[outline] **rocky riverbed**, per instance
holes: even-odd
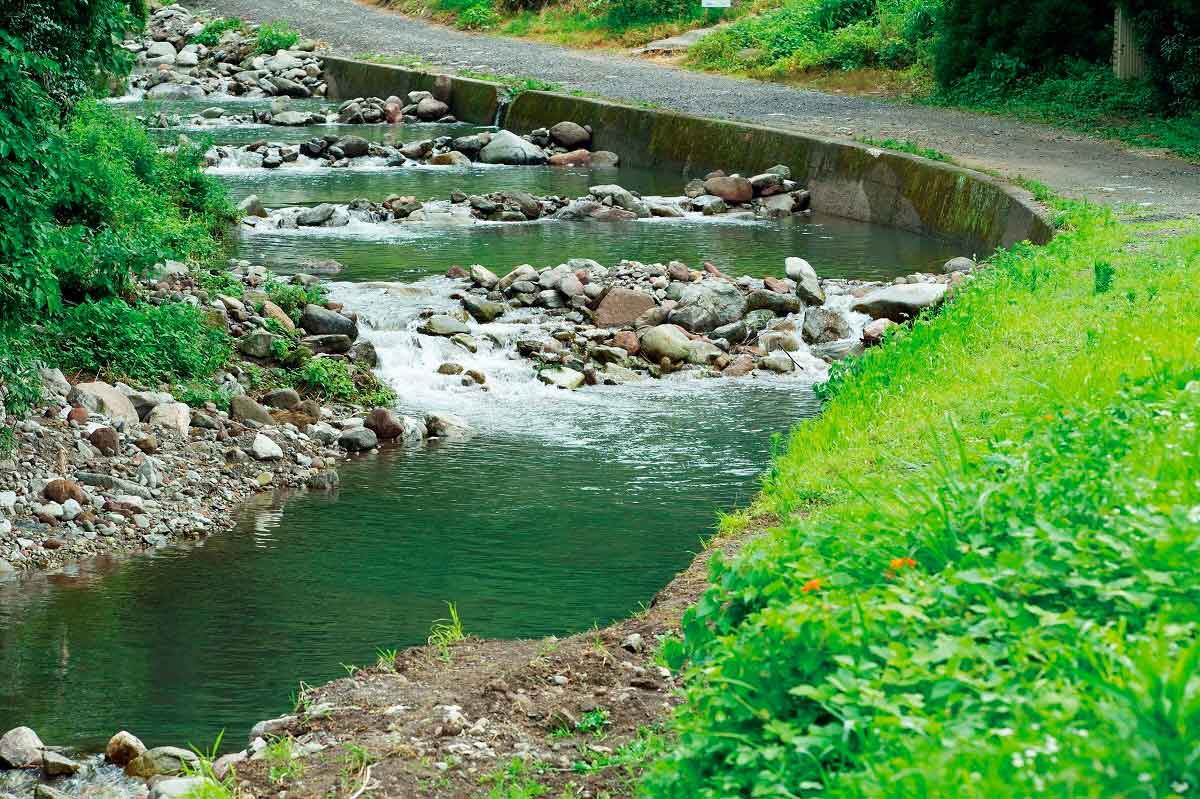
[[[205,290],[182,264],[166,263],[159,278],[143,286],[151,302],[188,302],[204,309],[237,340],[237,357],[213,378],[222,406],[209,401],[191,408],[163,386],[131,386],[80,375],[72,382],[57,369],[42,369],[44,403],[27,418],[15,422],[13,451],[0,458],[0,578],[28,569],[49,568],[99,553],[150,549],[223,531],[233,525],[233,509],[254,492],[289,488],[330,489],[336,485],[338,461],[390,441],[413,447],[432,437],[468,436],[467,426],[449,416],[405,417],[391,411],[302,397],[295,388],[258,384],[265,367],[286,367],[320,358],[345,362],[355,379],[370,382],[378,357],[368,342],[359,341],[355,317],[335,303],[305,305],[296,323],[261,290],[267,271],[246,262],[233,262],[228,277],[244,286],[241,298]],[[316,281],[312,275],[298,274],[288,278],[299,285]]]

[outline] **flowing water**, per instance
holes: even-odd
[[[512,342],[531,322],[517,314],[486,326],[479,339],[498,342],[473,355],[413,331],[419,309],[451,305],[442,273],[451,263],[483,263],[501,272],[519,263],[554,264],[579,255],[612,264],[621,258],[711,260],[732,272],[779,274],[785,255],[804,255],[826,276],[885,277],[921,269],[952,254],[941,244],[869,226],[818,217],[777,222],[545,223],[414,230],[398,225],[246,236],[237,244],[240,255],[284,269],[310,258],[335,258],[347,265],[331,291],[362,317],[364,332],[381,352],[381,375],[395,387],[407,412],[449,411],[463,417],[478,433],[469,441],[378,452],[342,467],[340,491],[263,499],[246,509],[236,530],[194,546],[168,548],[146,556],[100,559],[0,587],[0,729],[28,723],[50,743],[95,749],[118,729],[129,729],[150,744],[210,743],[223,728],[235,747],[253,721],[286,711],[298,681],[318,682],[344,675],[343,665],[373,662],[377,650],[421,643],[449,600],[456,603],[468,632],[484,636],[539,636],[576,632],[634,611],[686,564],[720,513],[751,500],[773,436],[818,410],[810,387],[795,379],[705,380],[671,379],[565,393],[536,383],[528,366],[513,357]],[[474,193],[515,186],[537,193],[581,194],[598,176],[583,171],[525,168],[411,169],[232,172],[221,175],[238,196],[256,192],[269,206],[401,193],[428,199],[458,188]],[[598,179],[645,191],[677,192],[684,180],[680,175],[619,170]],[[489,391],[465,387],[433,370],[448,359],[487,373]],[[247,136],[279,138],[277,128],[210,131],[219,144]]]

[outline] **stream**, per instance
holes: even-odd
[[[287,711],[299,682],[317,683],[345,675],[348,665],[373,663],[379,650],[419,644],[454,601],[468,633],[488,637],[533,637],[573,633],[629,614],[663,587],[714,530],[719,514],[750,502],[769,456],[772,437],[819,410],[812,388],[794,377],[723,380],[668,379],[566,392],[540,384],[508,346],[468,354],[448,341],[419,335],[412,329],[421,308],[451,307],[446,267],[481,263],[502,274],[518,264],[553,265],[580,256],[613,266],[618,260],[713,262],[728,274],[782,275],[784,256],[803,255],[822,276],[879,279],[934,268],[955,252],[945,243],[818,214],[776,221],[656,220],[621,223],[565,222],[439,227],[364,225],[244,234],[235,244],[235,255],[282,272],[303,271],[304,260],[334,258],[346,266],[330,286],[332,296],[360,314],[364,334],[380,351],[380,375],[398,391],[400,409],[415,415],[443,410],[464,418],[477,433],[472,439],[413,450],[385,449],[342,465],[339,491],[268,497],[245,508],[235,532],[137,557],[98,559],[0,586],[0,728],[29,724],[48,742],[94,752],[118,729],[129,729],[150,745],[209,745],[222,729],[236,749],[253,722]],[[577,197],[596,183],[614,183],[645,193],[679,193],[686,176],[651,170],[475,166],[341,169],[217,169],[236,200],[255,193],[267,207],[403,195],[426,199],[506,188]],[[302,141],[327,130],[250,125],[159,131],[160,142],[171,143],[181,133],[225,145],[256,140]],[[470,125],[354,126],[357,135],[393,142],[478,131]],[[435,372],[438,364],[450,359],[488,374],[487,393]],[[512,343],[526,323],[518,316],[485,326],[498,341]],[[221,102],[157,104],[186,113]],[[133,113],[144,113],[143,103],[123,103]]]

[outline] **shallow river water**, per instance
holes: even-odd
[[[415,413],[446,410],[464,417],[478,433],[469,441],[412,450],[385,450],[342,466],[339,492],[270,498],[246,509],[237,530],[195,546],[165,549],[148,556],[92,561],[0,588],[0,730],[26,723],[50,743],[94,749],[118,729],[130,729],[149,744],[209,744],[223,728],[238,743],[252,722],[287,710],[298,681],[317,682],[342,676],[345,665],[373,662],[377,650],[421,643],[449,600],[456,603],[467,631],[482,636],[538,636],[576,632],[634,611],[686,564],[719,515],[751,500],[773,436],[818,410],[810,387],[795,379],[672,380],[563,392],[543,386],[503,348],[473,356],[412,331],[418,309],[445,303],[445,267],[479,262],[502,272],[520,263],[547,265],[586,256],[612,266],[618,259],[712,261],[731,273],[780,274],[785,255],[804,255],[823,276],[888,277],[930,267],[953,253],[945,245],[889,230],[819,216],[778,222],[549,223],[409,231],[401,227],[247,235],[236,245],[239,255],[289,272],[304,258],[334,258],[346,264],[332,293],[362,315],[364,332],[380,349],[382,376],[398,389],[402,409]],[[598,176],[581,170],[512,168],[279,171],[247,170],[219,173],[237,197],[256,192],[268,206],[411,194],[421,199],[514,186],[536,193],[583,194],[591,182],[616,182],[644,192],[678,193],[685,176],[624,170]],[[433,370],[449,357],[488,374],[490,392],[464,388]],[[279,137],[277,128],[209,130],[216,144]],[[419,125],[399,131],[377,126],[372,136],[425,137]],[[500,340],[512,340],[520,320],[490,326]],[[375,279],[411,283],[411,288],[362,285]],[[306,139],[310,129],[284,134]]]

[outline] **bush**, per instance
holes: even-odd
[[[462,29],[473,30],[486,30],[496,26],[500,21],[500,16],[489,1],[472,5],[459,13],[455,21],[455,26]]]
[[[279,50],[287,50],[292,48],[299,42],[299,33],[292,29],[286,21],[278,20],[261,24],[256,35],[256,52],[264,54],[273,54]]]
[[[191,42],[203,45],[210,48],[215,47],[223,34],[232,30],[240,30],[244,27],[241,20],[233,18],[216,18],[205,24],[202,31],[193,38]]]
[[[53,353],[52,362],[69,372],[99,373],[148,385],[206,377],[226,363],[232,354],[231,342],[223,326],[214,325],[204,312],[184,303],[169,303],[157,306],[142,303],[130,304],[115,298],[78,305],[45,326],[46,339],[52,342],[47,351]]]
[[[1122,0],[1124,8],[1131,16],[1141,49],[1151,68],[1151,76],[1159,95],[1160,103],[1175,112],[1184,113],[1200,110],[1200,6],[1191,0]]]

